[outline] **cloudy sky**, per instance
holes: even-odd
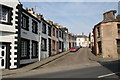
[[[68,31],[75,34],[81,34],[83,31],[87,36],[88,34],[88,33],[92,31],[93,26],[101,21],[102,21],[103,17],[103,13],[110,10],[119,10],[117,9],[118,7],[118,3],[116,2],[20,2],[23,4],[24,8],[28,7],[29,8],[34,8],[36,13],[42,13],[47,21],[48,19],[53,21],[54,22],[66,27],[70,30]],[[117,12],[116,15],[118,14]]]

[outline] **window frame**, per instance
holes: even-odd
[[[23,13],[22,13],[22,29],[29,31],[29,17]],[[26,22],[23,21],[24,20],[26,19]],[[25,25],[27,26],[25,27],[23,27]],[[24,25],[23,25],[23,24],[24,24]]]
[[[52,27],[48,26],[48,35],[51,36],[51,28]]]
[[[2,14],[0,16],[2,19],[0,19],[1,22],[8,22],[8,13],[9,11],[7,9],[3,8],[2,8],[0,12]],[[3,10],[5,10],[6,13],[4,13],[5,14],[7,15],[4,16],[6,19],[7,20],[3,20],[3,16],[3,12],[5,12]]]
[[[32,20],[32,32],[38,34],[38,23],[34,20]],[[35,30],[34,31],[34,29],[35,29]]]
[[[23,19],[23,28],[27,28],[27,23],[26,25],[27,20],[24,16]]]
[[[3,9],[7,10],[6,21],[4,20],[0,20],[0,23],[3,24],[12,25],[12,21],[11,23],[12,19],[12,15],[13,13],[12,12],[13,8],[3,5],[0,4],[1,11],[0,11],[1,13]],[[1,14],[0,17],[1,15],[2,16],[2,12]],[[2,17],[1,17],[1,18],[2,18]]]
[[[30,45],[29,44],[30,44],[30,41],[26,39],[24,39],[23,38],[21,39],[21,54],[20,54],[20,59],[29,59],[29,54],[31,53],[29,52]],[[22,48],[22,41],[27,43],[26,46],[27,48],[25,48],[25,46]],[[22,50],[24,50],[25,52],[28,52],[26,53],[26,56],[22,56]],[[24,45],[25,45],[25,44]],[[24,48],[25,48],[25,49]],[[26,50],[26,51],[25,50]]]
[[[100,36],[100,27],[97,27],[98,39]]]
[[[62,36],[61,35],[61,31],[59,31],[59,35],[60,39]]]
[[[56,28],[56,36],[58,39],[58,30]]]
[[[102,42],[100,40],[98,43],[98,49],[100,55],[102,52]]]
[[[120,34],[120,24],[117,24],[118,33]]]
[[[32,58],[38,58],[38,42],[36,41],[32,41]],[[35,47],[34,45],[35,43]],[[35,51],[34,52],[34,50],[35,50]]]
[[[55,40],[52,40],[53,45],[52,50],[55,51],[56,49],[55,44],[56,46],[56,44]]]
[[[41,40],[41,51],[47,51],[47,39],[46,39],[42,37]],[[44,50],[43,48],[44,45]],[[44,42],[43,43],[43,41],[44,41]]]
[[[46,25],[47,27],[46,23],[43,22],[42,25],[42,33],[46,34]]]
[[[59,41],[59,49],[62,49],[62,43],[63,42]]]
[[[53,35],[55,38],[55,28],[53,26]]]

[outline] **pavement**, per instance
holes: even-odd
[[[56,78],[116,78],[114,79],[119,78],[120,75],[118,74],[120,73],[119,68],[119,64],[115,62],[113,63],[108,64],[107,62],[107,64],[96,62],[97,60],[96,58],[96,61],[90,60],[89,57],[94,57],[98,58],[96,56],[92,56],[90,53],[90,49],[86,48],[82,48],[76,52],[68,52],[70,53],[58,58],[50,63],[47,63],[47,64],[40,67],[39,66],[28,72],[23,73],[19,74],[18,74],[9,75],[2,78],[15,78],[15,80],[19,78],[22,78],[22,80],[29,79],[39,79],[41,80],[41,78],[53,78],[51,79]]]
[[[7,69],[3,69],[2,72],[2,77],[10,75],[22,73],[30,71],[42,66],[51,62],[67,54],[68,52],[69,54],[69,51],[65,51],[67,52],[60,53],[56,55],[49,57],[40,61],[38,61],[34,63],[30,64],[26,66],[24,66],[20,68],[11,70]]]
[[[91,50],[89,48],[87,49],[82,48],[77,52],[73,53],[69,53],[69,51],[64,52],[53,56],[47,58],[29,65],[22,67],[18,69],[10,70],[6,69],[2,70],[2,76],[5,77],[9,76],[13,77],[14,74],[16,78],[18,74],[18,77],[20,73],[22,76],[22,72],[24,76],[29,74],[32,75],[31,73],[35,74],[36,72],[36,74],[40,73],[38,74],[48,73],[48,71],[51,72],[55,72],[53,71],[57,72],[62,71],[60,70],[66,71],[66,69],[71,70],[83,68],[83,69],[88,67],[91,66],[98,66],[100,65],[96,63],[99,62],[113,61],[113,59],[104,59],[100,56],[95,56],[92,52],[91,54]],[[106,65],[99,63],[102,65],[106,67]]]
[[[118,58],[112,59],[114,58],[103,58],[103,57],[99,55],[97,56],[92,53],[90,48],[88,49],[88,53],[89,57],[88,55],[89,59],[89,60],[99,62],[109,62],[113,61],[120,60],[120,56],[119,54]]]
[[[117,68],[116,64],[108,64],[106,65],[110,67],[108,68],[104,66],[96,66],[83,68],[81,69],[82,68],[78,69],[73,69],[60,71],[48,73],[46,73],[40,74],[40,73],[24,76],[22,76],[22,78],[36,78],[34,79],[38,78],[115,78],[115,79],[116,80],[118,77],[119,79],[119,75],[117,74],[118,72],[117,73],[118,69],[118,66]],[[108,69],[113,67],[115,68],[111,70],[112,69]],[[103,80],[105,79],[101,79],[99,80]],[[21,77],[17,77],[20,78],[21,78]],[[94,79],[97,80],[99,79]],[[111,80],[110,79],[109,79],[107,80]],[[112,80],[114,80],[114,79],[111,79]]]

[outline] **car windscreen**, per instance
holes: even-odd
[[[79,47],[77,46],[73,47],[70,49],[74,49]]]
[[[71,49],[75,49],[75,47],[71,47]]]

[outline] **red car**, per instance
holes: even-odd
[[[72,51],[76,51],[79,50],[79,47],[77,46],[73,46],[75,47],[72,47],[68,50]]]

